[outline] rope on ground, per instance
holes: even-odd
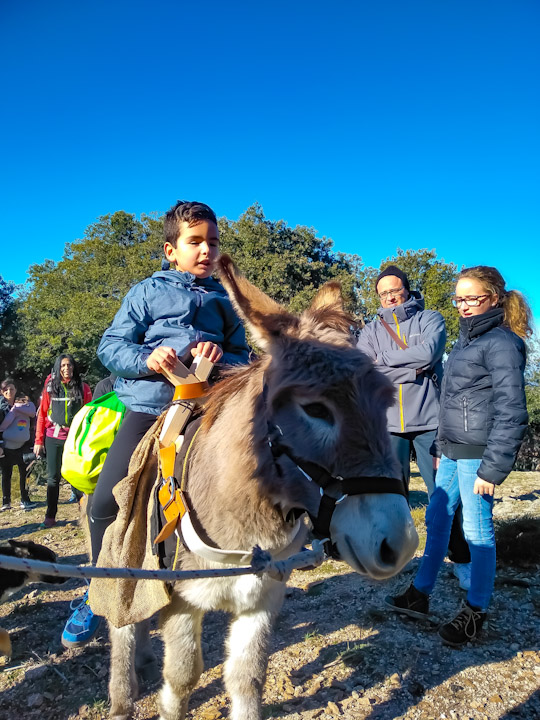
[[[120,578],[138,580],[159,580],[163,582],[173,582],[182,580],[237,576],[252,574],[261,575],[265,573],[277,581],[286,581],[294,569],[319,566],[325,558],[324,541],[313,540],[312,550],[305,550],[284,560],[274,560],[271,554],[257,546],[253,548],[252,560],[249,566],[241,567],[187,571],[157,570],[146,570],[135,568],[109,568],[90,566],[84,567],[73,565],[46,562],[0,555],[0,568],[56,577],[75,577],[87,579],[98,578]]]

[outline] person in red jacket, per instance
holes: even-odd
[[[46,515],[41,527],[48,528],[55,526],[61,476],[62,453],[72,419],[79,409],[92,399],[92,392],[89,386],[81,380],[75,360],[71,354],[61,354],[55,361],[52,372],[46,380],[38,412],[34,450],[36,456],[42,455],[45,449],[47,464],[47,506]]]

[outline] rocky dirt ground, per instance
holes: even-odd
[[[434,625],[417,623],[384,610],[384,597],[409,585],[419,561],[420,551],[398,578],[382,583],[371,582],[349,571],[345,565],[329,560],[316,570],[294,572],[288,584],[288,595],[275,630],[264,697],[264,718],[371,720],[425,720],[443,718],[486,720],[520,718],[531,720],[540,716],[540,564],[524,567],[500,567],[487,631],[478,643],[456,651],[441,644]],[[97,639],[84,648],[66,651],[61,647],[60,636],[72,600],[81,595],[81,580],[70,580],[62,586],[33,585],[0,607],[0,625],[10,631],[14,652],[10,662],[0,660],[0,719],[73,720],[107,718],[108,640],[103,626]],[[49,530],[37,529],[44,515],[45,488],[37,485],[31,494],[41,504],[30,513],[15,508],[0,515],[0,539],[32,539],[53,548],[66,563],[85,563],[84,537],[77,524],[77,506],[66,503],[70,488],[62,487],[57,526]],[[205,620],[204,641],[205,671],[191,699],[189,717],[199,720],[217,720],[228,715],[228,701],[222,686],[222,668],[227,617],[215,612]],[[540,473],[512,473],[498,494],[495,513],[500,522],[527,515],[540,522]],[[441,619],[449,619],[458,607],[463,595],[447,563],[432,598],[432,611]],[[155,720],[157,683],[143,685],[135,716],[136,720]],[[418,476],[412,480],[413,513],[420,531],[427,497]],[[162,650],[158,632],[154,629],[153,642],[158,653]]]

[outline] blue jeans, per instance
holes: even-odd
[[[443,455],[435,479],[435,489],[426,512],[427,540],[420,568],[414,581],[414,587],[427,594],[431,594],[448,547],[453,516],[458,505],[462,502],[463,530],[471,552],[471,587],[467,594],[467,599],[470,605],[483,610],[487,609],[493,590],[495,574],[496,554],[494,530],[492,514],[493,506],[493,497],[489,495],[475,495],[473,489],[481,459],[472,459],[452,460]]]
[[[436,435],[436,430],[430,430],[428,431],[406,433],[391,433],[391,440],[394,451],[397,456],[401,466],[404,480],[408,491],[410,480],[410,462],[411,444],[414,446],[416,454],[418,467],[427,489],[429,497],[434,492],[434,480],[435,472],[433,468],[433,461],[430,450]]]
[[[418,467],[425,484],[430,498],[435,489],[435,471],[433,467],[433,459],[430,450],[436,435],[436,430],[406,433],[401,434],[391,433],[391,443],[400,463],[408,494],[410,479],[410,464],[411,444],[415,449]],[[462,530],[462,518],[461,507],[459,503],[453,520],[448,548],[448,555],[450,560],[457,563],[469,563],[471,559],[469,549]]]

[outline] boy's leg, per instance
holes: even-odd
[[[471,556],[471,587],[467,594],[467,600],[470,606],[485,611],[489,604],[493,590],[495,576],[496,558],[495,538],[492,514],[493,506],[493,496],[487,495],[475,495],[473,491],[476,474],[481,460],[458,460],[458,466],[459,484],[463,510],[463,525],[464,533],[470,548]]]
[[[87,513],[89,524],[92,555],[92,563],[96,564],[101,547],[105,530],[115,520],[118,508],[112,492],[116,484],[126,476],[131,457],[139,442],[157,418],[149,414],[127,411],[113,443],[108,453],[94,493],[88,497]],[[65,625],[60,642],[66,647],[76,647],[88,643],[95,635],[99,627],[101,618],[95,615],[88,604],[88,591],[86,591]]]
[[[52,437],[46,436],[45,440],[45,444],[47,468],[47,508],[45,518],[47,520],[55,520],[57,512],[60,482],[61,478],[61,465],[63,449],[65,441]]]
[[[127,475],[128,468],[131,457],[141,439],[156,420],[155,416],[145,413],[128,411],[125,416],[107,456],[93,495],[89,522],[92,551],[92,563],[96,563],[100,551],[105,530],[116,518],[118,507],[112,491],[115,486]]]
[[[427,534],[426,545],[420,567],[414,581],[414,587],[427,595],[431,594],[441,566],[447,551],[452,521],[455,511],[460,499],[457,463],[443,455],[436,475],[435,490],[432,495],[426,512],[426,522]]]
[[[394,452],[398,459],[402,470],[402,476],[405,484],[405,488],[408,496],[410,479],[410,440],[408,436],[395,433],[390,433],[391,442]]]

